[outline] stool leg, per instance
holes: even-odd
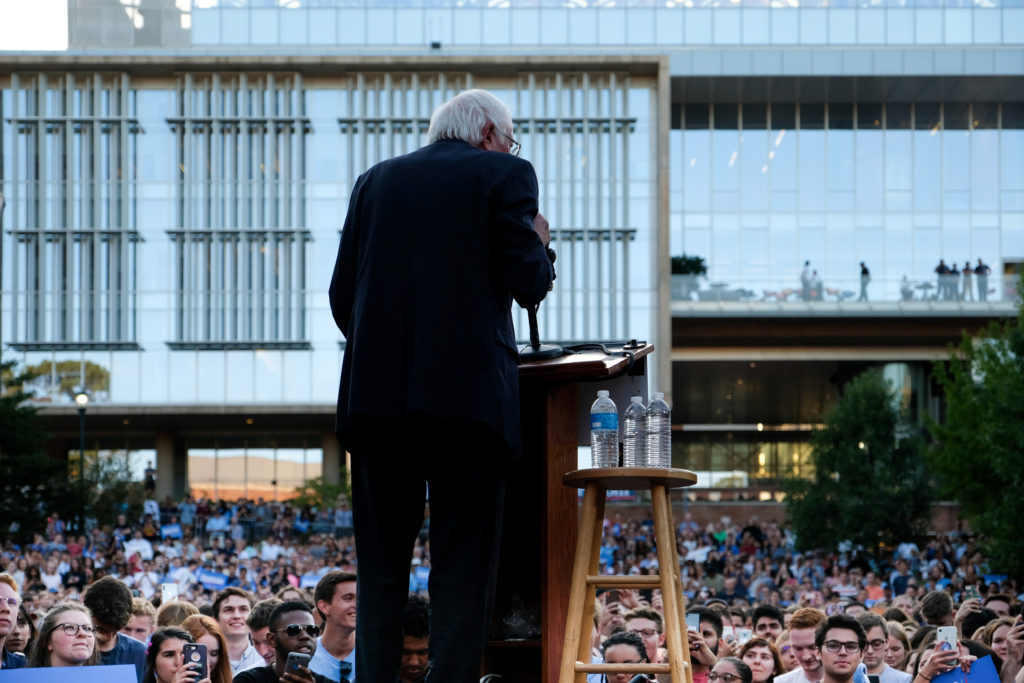
[[[652,494],[660,580],[664,607],[666,642],[673,681],[682,681],[693,683],[688,641],[685,632],[685,623],[680,606],[683,599],[680,588],[678,560],[675,543],[675,533],[668,504],[667,487],[655,485],[652,489]]]
[[[594,608],[596,596],[596,586],[588,584],[586,588],[583,611],[580,625],[581,637],[577,654],[578,661],[589,663],[592,650],[592,644],[590,638],[593,626]],[[600,552],[603,529],[603,523],[606,499],[606,492],[603,488],[596,492],[594,503],[595,509],[595,519],[592,529],[592,535],[588,568],[588,575],[600,575]],[[576,674],[576,683],[587,683],[587,674],[581,672]]]
[[[595,485],[588,485],[585,489],[574,560],[565,633],[559,678],[559,683],[572,683],[575,679],[575,664],[578,652],[582,648],[581,639],[589,639],[590,630],[581,634],[586,597],[588,592],[586,579],[591,555],[594,535],[593,530],[595,525],[600,523],[597,518],[597,496],[603,497],[603,491],[599,491]]]

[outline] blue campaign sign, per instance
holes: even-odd
[[[957,667],[946,673],[936,675],[933,679],[933,683],[1000,683],[1000,677],[994,666],[991,656],[987,655],[971,663],[970,674],[965,674],[961,668]]]
[[[312,573],[308,573],[301,576],[300,581],[300,588],[314,588],[318,585],[320,578],[319,574]]]
[[[200,568],[196,573],[197,580],[202,584],[204,588],[211,590],[221,590],[227,586],[228,576],[225,574]]]
[[[174,538],[179,539],[183,538],[182,529],[180,524],[161,525],[161,534],[163,538]]]
[[[7,669],[3,671],[3,683],[137,683],[138,677],[134,665],[99,665],[95,666]]]

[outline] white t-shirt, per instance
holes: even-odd
[[[799,667],[794,670],[778,676],[774,679],[775,683],[818,683],[821,679],[812,680],[807,677],[803,667]]]
[[[241,672],[258,667],[262,667],[266,666],[266,661],[258,652],[251,641],[241,656],[241,660],[230,660],[230,665],[233,676]]]

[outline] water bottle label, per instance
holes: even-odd
[[[599,430],[618,430],[618,415],[615,413],[593,413],[591,416],[591,428]]]

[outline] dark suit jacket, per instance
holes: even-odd
[[[554,273],[532,221],[538,210],[538,185],[532,164],[508,154],[481,150],[461,141],[439,141],[406,155],[377,164],[361,176],[353,189],[330,289],[330,302],[336,323],[347,339],[339,393],[336,428],[343,445],[348,444],[361,418],[417,414],[482,423],[495,431],[515,454],[520,450],[518,355],[510,310],[513,297],[522,306],[536,305],[545,297]]]

